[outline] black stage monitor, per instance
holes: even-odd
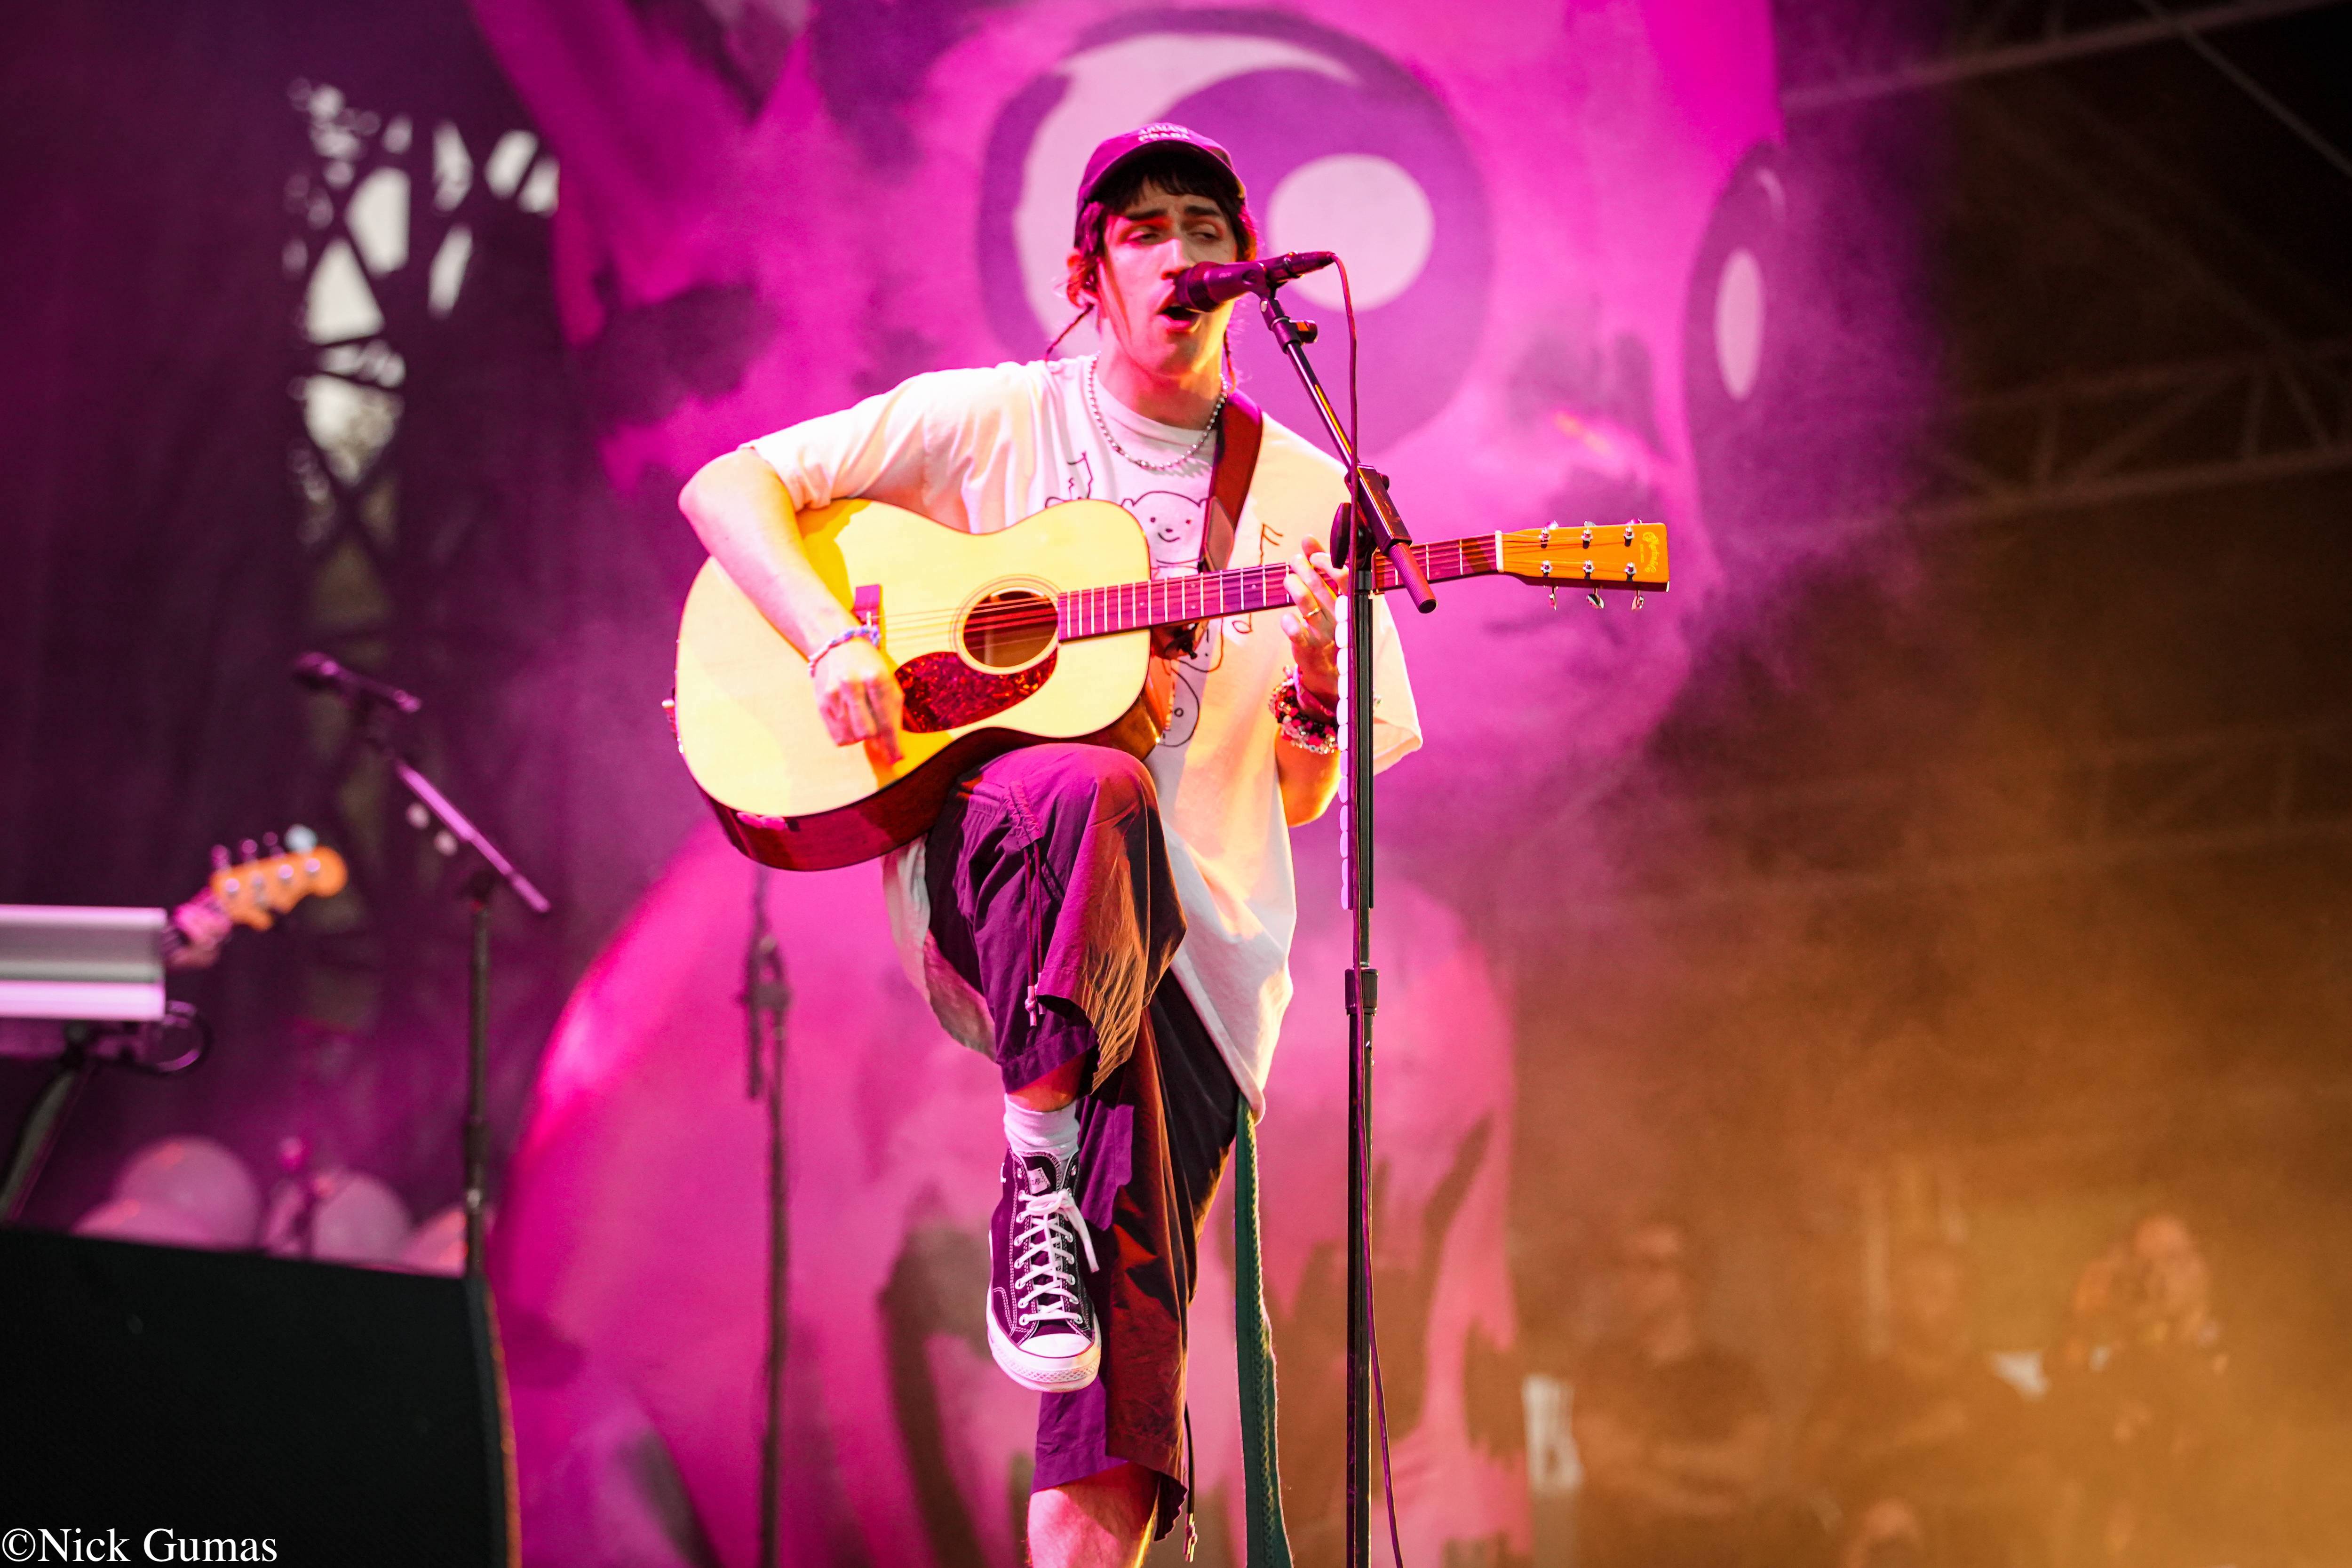
[[[514,1560],[509,1460],[484,1298],[461,1279],[0,1229],[0,1532],[32,1531],[0,1546],[79,1534],[81,1561],[109,1561],[108,1531],[125,1560],[509,1566]]]

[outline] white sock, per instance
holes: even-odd
[[[1008,1147],[1019,1153],[1048,1153],[1065,1163],[1075,1156],[1079,1147],[1079,1130],[1076,1101],[1053,1110],[1034,1110],[1007,1097],[1004,1103],[1003,1123]]]

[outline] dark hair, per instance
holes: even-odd
[[[1135,156],[1108,175],[1079,211],[1073,243],[1076,255],[1070,266],[1066,291],[1072,303],[1077,305],[1084,291],[1095,284],[1096,271],[1105,253],[1108,217],[1132,205],[1149,184],[1171,195],[1207,196],[1218,205],[1235,237],[1238,258],[1247,260],[1256,257],[1259,240],[1255,223],[1243,199],[1239,182],[1196,151],[1171,145]]]

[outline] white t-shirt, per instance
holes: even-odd
[[[901,507],[970,533],[1001,530],[1065,500],[1115,500],[1145,526],[1156,574],[1195,569],[1212,472],[1213,440],[1171,471],[1148,471],[1125,459],[1104,437],[1096,412],[1126,451],[1157,467],[1196,443],[1201,433],[1152,422],[1115,402],[1091,377],[1091,360],[1075,359],[925,374],[852,406],[751,442],[802,510],[857,496]],[[1286,964],[1297,908],[1268,698],[1294,660],[1276,610],[1208,622],[1193,655],[1181,662],[1171,728],[1150,757],[1174,881],[1188,929],[1171,967],[1245,1095],[1259,1109],[1276,1037],[1293,989]],[[1339,463],[1269,417],[1230,565],[1265,564],[1294,557],[1304,535],[1323,539],[1346,490]],[[920,839],[886,862],[894,931],[904,963],[951,1035],[985,1054],[992,1045],[984,1005],[941,962],[930,942]],[[1375,614],[1375,759],[1383,769],[1421,744],[1416,710],[1393,622],[1384,603]]]

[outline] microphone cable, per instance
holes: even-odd
[[[1364,1209],[1362,1227],[1365,1253],[1361,1262],[1365,1282],[1365,1313],[1382,1470],[1384,1505],[1394,1568],[1403,1568],[1393,1481],[1391,1445],[1372,1285],[1370,1173],[1368,1169],[1360,1197]],[[1349,269],[1343,258],[1336,261],[1340,279],[1348,331],[1349,359],[1348,384],[1349,404],[1349,443],[1356,471],[1349,475],[1352,501],[1362,465],[1359,376],[1359,330]],[[1365,1128],[1368,1154],[1370,1129]],[[1365,743],[1368,737],[1358,737],[1358,744]]]

